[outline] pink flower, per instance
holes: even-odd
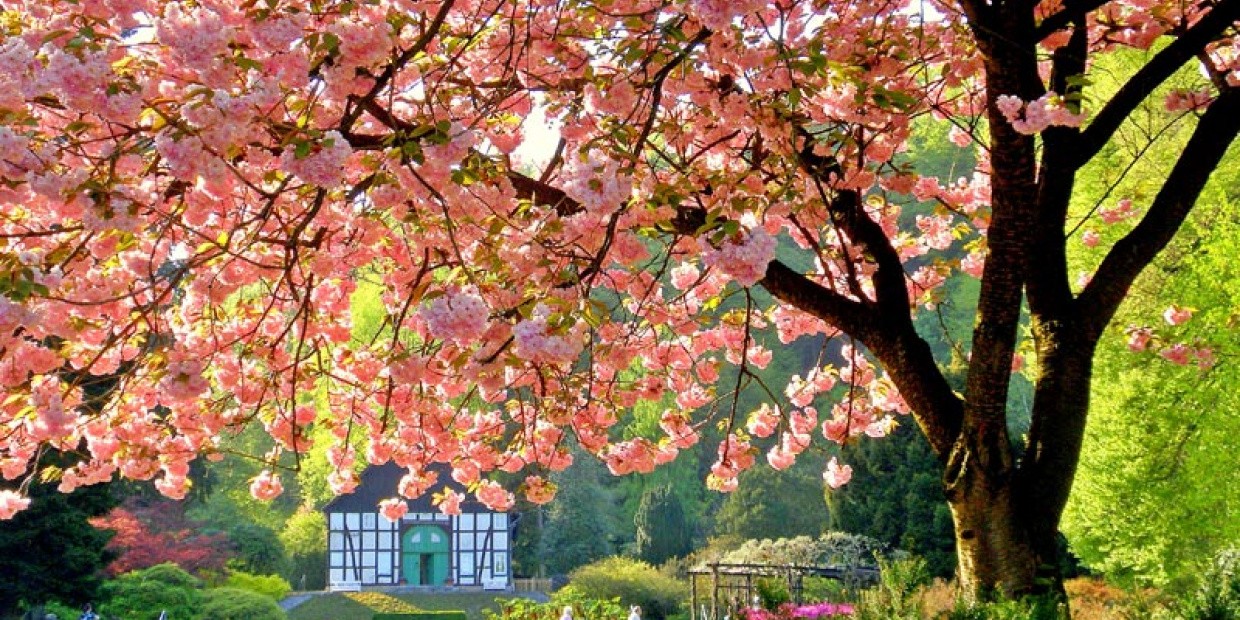
[[[797,455],[787,450],[781,445],[777,445],[767,452],[767,460],[771,467],[777,470],[784,470],[794,464]]]
[[[973,277],[980,278],[983,272],[985,261],[985,254],[982,252],[974,251],[961,260],[961,270]]]
[[[775,258],[776,240],[767,233],[764,228],[755,228],[739,242],[725,241],[718,250],[707,252],[704,263],[719,268],[742,286],[750,287],[756,284],[764,277],[768,264]]]
[[[1212,349],[1208,348],[1198,348],[1195,352],[1195,357],[1198,359],[1197,364],[1200,369],[1205,370],[1209,369],[1217,362]]]
[[[1193,313],[1193,309],[1179,307],[1174,304],[1163,313],[1163,317],[1168,324],[1174,326],[1182,324],[1188,321],[1191,317]]]
[[[525,485],[525,496],[531,502],[539,505],[548,503],[555,497],[557,489],[555,484],[537,475],[531,475],[526,478]]]
[[[1187,365],[1189,361],[1189,357],[1192,351],[1189,347],[1181,343],[1165,349],[1159,352],[1160,356],[1178,365]]]
[[[448,515],[461,515],[460,503],[465,499],[463,494],[446,489],[442,495],[436,494],[434,498],[435,502],[441,513]]]
[[[827,466],[827,468],[823,475],[824,479],[830,488],[835,489],[840,487],[847,483],[851,479],[853,471],[850,465],[840,465],[835,457],[832,457]]]
[[[973,139],[971,135],[960,127],[956,125],[953,125],[948,135],[950,141],[957,146],[962,148],[967,147],[971,144]]]
[[[282,482],[277,474],[273,474],[268,470],[263,470],[259,475],[254,478],[250,486],[250,493],[254,498],[265,501],[273,499],[281,494],[283,490]]]
[[[1098,232],[1091,229],[1088,229],[1082,235],[1082,243],[1087,247],[1096,247],[1100,241],[1100,236]]]
[[[1128,348],[1134,352],[1140,352],[1145,350],[1151,337],[1151,333],[1148,329],[1142,328],[1130,331],[1128,343]]]
[[[756,437],[768,437],[775,431],[781,417],[767,404],[763,404],[758,410],[750,414],[747,426],[748,431]]]
[[[696,282],[700,276],[700,272],[696,266],[686,262],[679,265],[671,270],[671,281],[673,286],[677,289],[682,291],[686,290]]]
[[[450,293],[435,299],[423,309],[421,315],[427,323],[427,329],[432,337],[444,340],[452,340],[463,343],[473,342],[480,338],[487,331],[489,316],[489,310],[485,303],[471,288],[458,293]]]
[[[511,508],[515,500],[513,494],[505,490],[504,488],[494,481],[487,480],[480,483],[479,487],[475,492],[477,499],[491,510],[503,512]]]
[[[407,513],[408,505],[406,501],[402,498],[390,498],[381,501],[379,505],[379,513],[386,519],[391,522],[397,522]]]
[[[0,520],[5,520],[10,519],[18,512],[27,508],[30,503],[30,499],[22,496],[18,492],[11,490],[2,490],[0,493]]]

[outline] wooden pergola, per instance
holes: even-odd
[[[809,566],[736,563],[709,563],[689,570],[692,606],[690,620],[721,620],[726,617],[735,619],[737,610],[753,606],[757,580],[770,577],[783,578],[793,603],[802,603],[803,583],[805,576],[816,576],[860,585],[878,582],[879,569],[872,567]],[[708,602],[702,595],[704,589],[698,582],[707,579],[710,593]]]

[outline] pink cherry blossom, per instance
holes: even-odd
[[[1140,352],[1146,349],[1151,338],[1151,334],[1150,330],[1143,328],[1129,330],[1129,337],[1127,345],[1129,349],[1134,352]]]
[[[436,504],[442,513],[448,515],[461,515],[461,510],[460,504],[465,498],[463,494],[454,491],[446,490],[443,494],[436,496]]]
[[[752,230],[739,241],[725,241],[718,250],[707,253],[704,259],[705,264],[719,268],[742,286],[749,287],[754,285],[765,276],[768,265],[775,256],[776,241],[761,227]]]
[[[30,503],[30,499],[13,490],[0,490],[0,520],[4,520],[12,518],[16,513],[26,509]]]
[[[268,470],[263,470],[260,474],[253,479],[250,486],[250,493],[256,499],[264,501],[268,501],[280,495],[283,491],[282,483],[278,474],[274,474]]]
[[[1181,343],[1179,343],[1159,351],[1159,355],[1165,359],[1179,365],[1187,365],[1193,352],[1191,348]]]
[[[1183,324],[1191,318],[1194,311],[1190,308],[1186,308],[1175,305],[1172,305],[1164,311],[1163,316],[1164,320],[1170,325],[1174,326]]]
[[[383,500],[379,503],[379,513],[390,522],[396,522],[401,520],[408,510],[408,502],[403,498],[396,497]]]
[[[460,292],[448,294],[433,300],[422,310],[422,316],[426,320],[429,333],[434,337],[466,343],[474,342],[485,333],[488,327],[489,311],[484,301],[472,290],[467,289]]]
[[[551,501],[556,496],[556,485],[540,476],[532,475],[525,478],[525,493],[526,499],[535,504],[545,504]]]
[[[1096,230],[1088,229],[1082,233],[1081,240],[1084,246],[1092,248],[1095,247],[1101,242],[1101,236]]]
[[[834,456],[828,463],[827,468],[823,475],[823,477],[829,487],[835,489],[840,487],[848,483],[852,476],[853,470],[850,465],[840,465]]]
[[[515,498],[512,493],[505,490],[502,486],[495,482],[490,480],[485,480],[480,482],[475,494],[478,500],[489,509],[499,511],[506,511],[513,505]]]
[[[778,412],[773,410],[768,404],[763,404],[758,410],[751,413],[748,421],[747,428],[751,434],[757,437],[767,437],[773,434],[780,420]]]

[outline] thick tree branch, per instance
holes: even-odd
[[[1059,321],[1073,299],[1068,279],[1067,256],[1065,247],[1064,224],[1071,200],[1075,177],[1075,154],[1080,137],[1079,129],[1068,127],[1052,127],[1043,132],[1043,146],[1041,164],[1038,170],[1038,198],[1036,239],[1033,253],[1040,259],[1029,272],[1027,296],[1035,322],[1042,320]],[[1087,29],[1079,23],[1073,30],[1068,43],[1055,51],[1052,62],[1051,88],[1067,96],[1080,95],[1080,87],[1071,85],[1069,78],[1084,73],[1087,53]]]
[[[1228,89],[1209,106],[1144,218],[1131,232],[1115,244],[1075,303],[1081,317],[1084,336],[1094,343],[1099,338],[1138,275],[1170,242],[1188,215],[1209,178],[1240,131],[1240,89]]]
[[[1084,19],[1087,14],[1099,8],[1111,0],[1080,0],[1075,2],[1066,2],[1063,9],[1047,17],[1038,24],[1034,32],[1035,40],[1040,41],[1075,22]]]
[[[931,350],[912,325],[902,267],[894,250],[879,226],[862,209],[856,192],[842,192],[831,207],[832,215],[839,220],[840,227],[856,242],[864,245],[868,254],[879,263],[882,276],[874,275],[879,297],[877,303],[851,299],[828,288],[778,261],[772,261],[759,284],[779,300],[811,315],[851,335],[874,353],[887,369],[905,401],[909,404],[936,453],[945,460],[960,430],[963,406],[938,367]],[[511,171],[508,177],[519,197],[553,207],[563,217],[580,211],[582,206],[559,189]],[[669,224],[676,234],[696,235],[706,220],[704,210],[683,207]]]
[[[1185,64],[1193,59],[1208,44],[1233,25],[1240,16],[1240,0],[1220,0],[1211,11],[1160,52],[1125,83],[1123,87],[1115,94],[1084,131],[1076,163],[1078,168],[1088,162],[1110,139],[1123,122],[1152,92]]]
[[[832,291],[778,261],[772,261],[759,284],[779,300],[826,322],[853,336],[875,354],[887,370],[941,461],[945,461],[960,430],[962,415],[962,405],[936,364],[928,344],[916,334],[910,321],[901,321],[898,313],[875,312],[872,305],[850,299]],[[907,299],[901,302],[907,317]]]

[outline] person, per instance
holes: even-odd
[[[562,611],[560,618],[560,620],[573,620],[573,610],[572,606],[565,606]]]
[[[637,605],[632,605],[630,608],[630,612],[627,620],[641,620],[641,607]]]
[[[93,611],[92,607],[89,603],[84,606],[83,611],[78,620],[98,620],[98,616]]]

